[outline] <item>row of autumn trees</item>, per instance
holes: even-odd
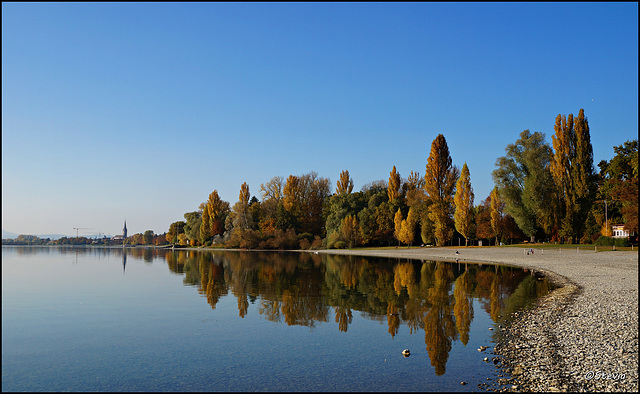
[[[196,211],[184,214],[185,220],[172,223],[167,234],[169,242],[187,245],[221,245],[227,247],[275,249],[343,248],[364,245],[372,246],[426,244],[442,245],[451,244],[454,238],[463,239],[466,245],[470,239],[485,239],[499,241],[530,238],[572,243],[576,242],[591,243],[601,235],[610,235],[605,223],[623,222],[631,231],[637,231],[637,139],[614,148],[616,155],[612,160],[599,163],[600,173],[595,171],[588,123],[582,108],[577,117],[560,115],[556,118],[553,148],[545,141],[545,133],[523,131],[516,143],[506,146],[506,155],[497,159],[493,176],[495,187],[489,196],[478,206],[474,206],[474,195],[467,163],[460,169],[453,164],[445,137],[441,133],[433,140],[424,175],[412,171],[406,179],[401,177],[394,166],[387,180],[369,183],[358,192],[353,192],[353,181],[347,170],[341,172],[334,194],[330,193],[330,181],[313,172],[299,176],[275,177],[260,186],[261,199],[252,197],[246,182],[241,185],[238,201],[232,206],[214,190]],[[606,200],[608,212],[604,212]]]

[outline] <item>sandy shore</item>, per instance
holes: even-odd
[[[324,250],[319,252],[326,253],[392,257],[426,260],[456,260],[474,262],[502,263],[540,270],[561,287],[539,300],[535,307],[515,317],[506,332],[505,339],[495,347],[494,353],[503,357],[502,370],[508,375],[494,388],[512,391],[638,391],[638,251],[618,251],[597,252],[587,247],[580,249],[546,249],[536,246],[533,254],[527,255],[525,247],[443,248],[403,248],[379,250]]]

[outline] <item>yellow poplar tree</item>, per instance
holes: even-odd
[[[406,244],[409,246],[411,245],[415,237],[415,231],[416,223],[415,210],[410,207],[407,218],[401,221],[399,236],[399,241]]]
[[[469,169],[465,161],[462,169],[461,174],[456,184],[456,192],[454,198],[455,207],[454,220],[456,229],[465,239],[465,248],[468,244],[468,239],[471,234],[473,221],[473,210],[474,194],[471,186]]]
[[[340,175],[340,179],[337,181],[336,194],[348,194],[352,192],[354,185],[349,173],[348,170],[343,170]]]
[[[401,182],[400,175],[397,171],[394,165],[390,175],[388,185],[388,198],[390,203],[393,203],[399,196],[399,191],[401,186]]]
[[[401,238],[401,233],[403,217],[400,209],[398,209],[394,217],[394,235],[396,239],[400,242]]]
[[[207,206],[209,218],[210,230],[211,231],[210,236],[224,233],[224,220],[227,214],[230,209],[229,203],[221,199],[216,189],[209,196],[206,206]]]
[[[354,215],[347,215],[342,221],[340,229],[342,237],[348,244],[350,248],[357,246],[360,242],[360,230],[357,219]]]
[[[429,217],[434,224],[434,231],[436,240],[438,246],[442,246],[449,238],[452,230],[453,196],[457,179],[459,174],[459,170],[452,163],[445,137],[440,133],[432,142],[430,154],[427,161],[426,167],[424,188],[432,203],[429,210]]]

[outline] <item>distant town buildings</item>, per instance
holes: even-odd
[[[123,241],[127,238],[127,234],[126,219],[124,222],[123,234],[121,235],[116,235],[111,239],[114,241]]]

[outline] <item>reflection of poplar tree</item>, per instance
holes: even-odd
[[[352,321],[353,317],[351,309],[344,307],[339,306],[334,308],[335,314],[335,321],[339,326],[339,330],[342,332],[347,332],[348,326]]]
[[[246,316],[248,309],[249,304],[247,296],[247,294],[243,291],[241,295],[240,293],[237,297],[239,315],[242,319]]]
[[[418,332],[421,326],[425,316],[426,308],[421,301],[423,300],[416,296],[415,296],[408,299],[405,305],[405,322],[409,329],[411,334]]]
[[[296,315],[296,307],[294,299],[290,291],[288,290],[284,290],[282,296],[282,304],[281,311],[285,318],[285,322],[289,325],[294,325],[298,322],[298,318]]]
[[[397,307],[393,303],[388,303],[387,309],[388,331],[393,338],[397,334],[400,323],[400,320]]]
[[[490,305],[491,307],[490,311],[490,315],[493,321],[496,322],[498,321],[502,308],[501,303],[501,298],[499,282],[499,276],[495,275],[493,280],[491,284],[490,299]]]
[[[471,277],[469,273],[466,271],[455,280],[454,296],[455,300],[454,313],[456,321],[456,327],[460,336],[461,342],[466,346],[469,339],[469,335],[470,325],[474,315],[473,308],[472,286]]]
[[[203,258],[200,262],[201,289],[205,294],[208,302],[211,306],[214,310],[220,298],[220,297],[227,294],[227,288],[222,267],[209,259]]]
[[[397,295],[400,295],[403,287],[406,287],[408,294],[410,298],[414,296],[415,291],[415,274],[413,264],[409,262],[394,265],[394,289]]]
[[[429,294],[428,299],[432,306],[425,317],[425,341],[427,350],[431,361],[431,365],[435,368],[436,375],[439,376],[445,373],[449,353],[452,347],[452,340],[456,338],[457,333],[452,315],[452,302],[448,293],[452,273],[450,264],[440,263],[436,263],[435,284],[433,288],[429,289]]]

